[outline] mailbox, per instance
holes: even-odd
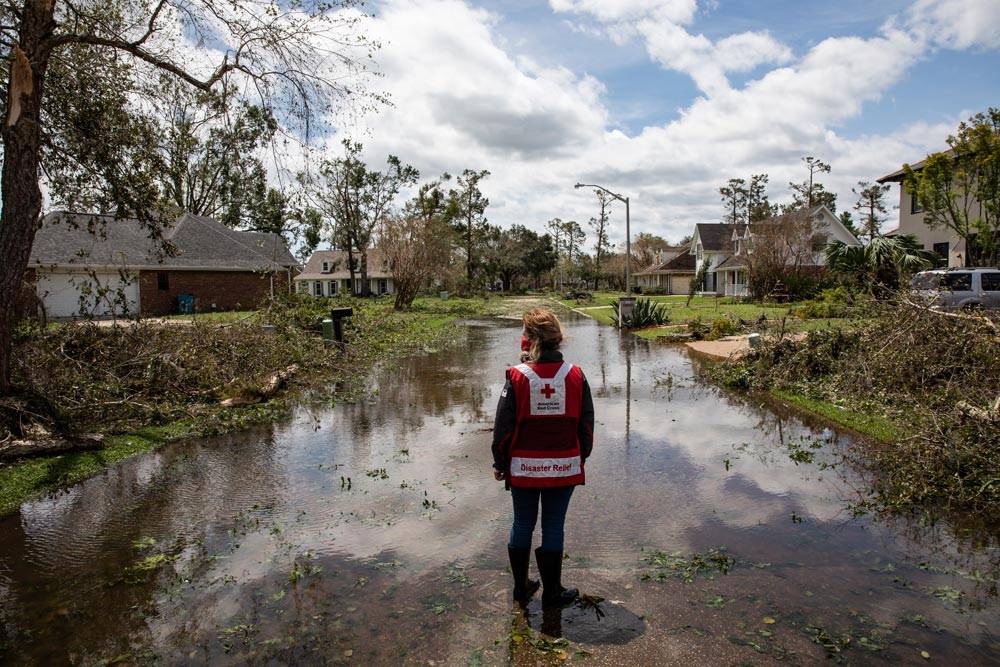
[[[332,320],[333,330],[333,336],[334,340],[339,347],[343,348],[344,344],[343,331],[343,319],[349,317],[353,316],[353,307],[339,307],[337,308],[332,308],[330,312],[330,320]]]

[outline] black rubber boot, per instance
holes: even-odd
[[[569,589],[564,588],[561,583],[561,575],[563,555],[563,551],[543,551],[539,548],[534,551],[543,586],[543,594],[542,599],[543,607],[561,607],[573,602],[579,594],[576,588]]]
[[[530,548],[516,548],[508,546],[508,552],[512,574],[514,579],[513,600],[522,607],[526,607],[531,598],[540,586],[539,581],[528,579],[528,573],[530,562]]]

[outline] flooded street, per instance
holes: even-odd
[[[302,406],[289,422],[228,436],[172,445],[132,459],[57,496],[23,505],[19,513],[0,521],[0,662],[41,664],[156,663],[529,664],[564,660],[592,664],[725,664],[822,661],[981,664],[1000,662],[996,543],[970,534],[957,539],[949,525],[854,517],[850,505],[860,499],[861,480],[838,462],[850,439],[763,405],[727,394],[697,379],[695,363],[682,348],[652,345],[580,317],[567,323],[566,359],[583,367],[593,389],[598,425],[586,486],[576,489],[567,519],[564,582],[595,598],[595,602],[544,615],[534,601],[526,626],[512,610],[505,547],[511,512],[509,494],[491,477],[491,423],[507,365],[517,362],[519,323],[471,322],[462,326],[456,346],[388,364],[371,376],[369,400],[354,404]]]

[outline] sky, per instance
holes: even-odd
[[[860,180],[872,180],[941,148],[960,120],[1000,102],[1000,0],[579,0],[386,0],[367,7],[374,14],[364,30],[379,43],[374,86],[387,94],[393,103],[340,122],[338,133],[364,142],[367,161],[376,166],[390,153],[417,167],[425,179],[468,169],[488,169],[492,174],[484,183],[490,222],[504,226],[517,223],[539,230],[553,217],[584,223],[597,212],[593,193],[572,188],[575,182],[597,183],[631,198],[631,233],[650,232],[674,241],[690,233],[694,222],[719,222],[723,213],[718,188],[730,178],[769,173],[771,201],[789,201],[788,181],[806,179],[802,156],[817,156],[833,166],[822,182],[838,195],[838,210],[851,207],[856,199],[850,190]],[[623,205],[612,213],[612,241],[622,242],[625,232]]]

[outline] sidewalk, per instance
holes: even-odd
[[[714,341],[692,341],[684,344],[691,350],[717,360],[738,360],[750,350],[749,335],[741,335],[737,336],[727,336]],[[803,332],[786,334],[786,338],[795,341],[803,340],[807,334]]]

